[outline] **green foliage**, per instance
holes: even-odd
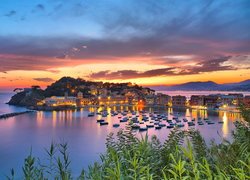
[[[116,136],[113,134],[108,135],[106,144],[107,148],[106,153],[101,155],[101,163],[95,163],[86,171],[82,171],[79,177],[74,179],[85,180],[85,179],[102,180],[130,180],[174,179],[192,180],[207,179],[211,180],[216,179],[240,179],[245,180],[250,179],[250,145],[249,127],[247,121],[236,122],[236,129],[233,135],[234,138],[232,142],[224,141],[220,144],[211,143],[208,147],[199,132],[195,130],[183,131],[177,128],[172,131],[166,141],[162,145],[155,135],[150,140],[147,135],[139,138],[134,135],[130,128],[124,130],[120,130]],[[53,179],[68,180],[73,179],[70,169],[70,160],[68,152],[68,147],[66,143],[58,144],[52,143],[50,147],[46,152],[48,156],[48,161],[44,165],[37,159],[33,157],[31,153],[25,160],[23,168],[23,178],[28,180],[39,179]],[[15,179],[15,174],[13,169],[10,176],[6,179]]]

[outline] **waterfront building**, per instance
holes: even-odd
[[[189,105],[193,107],[204,106],[204,96],[198,95],[192,95],[189,102]]]
[[[177,95],[178,96],[173,96],[172,99],[172,106],[181,107],[187,106],[186,105],[187,102],[185,101],[187,101],[185,96]]]
[[[128,104],[133,105],[137,105],[138,103],[138,97],[128,96],[126,96],[128,101]]]
[[[244,96],[242,93],[232,93],[227,95],[232,96],[236,97],[235,98],[233,104],[238,106],[239,105],[243,102]]]
[[[152,105],[156,104],[156,97],[153,95],[149,95],[145,96],[145,104],[148,105]]]
[[[204,105],[209,108],[214,108],[219,106],[219,95],[207,95],[209,96],[204,96]]]
[[[98,99],[98,104],[101,105],[121,105],[128,104],[128,99],[124,96],[99,96]]]
[[[171,96],[165,95],[167,94],[157,93],[156,98],[156,103],[157,105],[170,106],[171,104]]]
[[[235,106],[239,105],[239,102],[242,102],[243,98],[233,95],[221,95],[219,101],[224,107],[227,106]]]
[[[88,105],[92,105],[92,102],[90,98],[78,98],[77,97],[76,102],[77,107],[87,106]]]
[[[53,97],[45,98],[43,101],[44,104],[48,106],[66,106],[64,105],[71,106],[76,106],[76,97],[70,96],[67,97],[63,96],[65,97],[51,96]]]

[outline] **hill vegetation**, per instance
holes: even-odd
[[[126,89],[141,90],[142,88],[141,86],[135,85],[129,85],[129,83],[107,83],[99,82],[87,81],[83,79],[77,78],[77,79],[70,77],[62,77],[62,78],[48,86],[45,90],[40,89],[39,86],[33,86],[32,88],[21,91],[15,94],[8,103],[8,104],[12,105],[25,106],[29,107],[31,106],[35,106],[38,102],[47,97],[56,96],[64,96],[66,91],[67,92],[69,96],[76,96],[78,92],[82,92],[85,96],[92,96],[90,93],[90,87],[93,86],[99,88],[105,88],[111,92],[116,91],[120,94],[122,90],[126,88]],[[20,90],[19,88],[16,89]]]

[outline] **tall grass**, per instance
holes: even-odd
[[[73,178],[70,168],[70,160],[68,151],[68,147],[66,143],[58,144],[52,143],[49,149],[45,150],[48,157],[47,162],[42,163],[30,153],[24,162],[23,169],[23,179],[31,180],[36,179],[58,179],[62,180],[77,179],[82,180],[86,179],[103,180],[130,180],[143,180],[162,179],[166,180],[171,179],[182,180],[216,179],[220,180],[225,179],[240,179],[245,180],[250,179],[250,132],[249,125],[250,119],[249,110],[242,107],[243,116],[246,121],[236,123],[236,129],[233,133],[233,142],[224,141],[220,144],[213,143],[209,146],[207,146],[199,131],[193,130],[185,131],[175,128],[170,134],[165,142],[162,145],[156,136],[152,136],[151,140],[147,135],[145,137],[137,138],[130,129],[123,130],[119,131],[117,135],[111,134],[107,137],[106,145],[107,147],[106,153],[100,156],[102,163],[95,163],[89,167],[87,171],[82,171],[78,178]],[[6,178],[11,179],[15,179],[15,172],[11,169],[11,174]]]

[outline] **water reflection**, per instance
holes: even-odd
[[[186,117],[190,117],[190,109],[188,107],[186,110],[186,115],[185,113]]]
[[[228,128],[228,121],[227,112],[224,112],[223,115],[223,121],[222,119],[223,123],[222,129],[223,135],[224,139],[228,133],[229,129]]]
[[[230,140],[231,136],[231,132],[234,128],[233,121],[240,119],[240,113],[235,113],[222,111],[218,112],[203,110],[192,109],[158,108],[133,107],[121,106],[119,107],[101,107],[97,109],[93,108],[82,108],[78,110],[74,110],[46,112],[41,111],[36,113],[26,114],[0,121],[0,142],[1,146],[0,151],[1,156],[0,167],[0,172],[6,172],[15,165],[17,167],[21,167],[24,158],[29,151],[31,146],[38,157],[44,155],[44,148],[49,146],[49,144],[52,140],[59,141],[64,138],[69,144],[72,160],[72,164],[74,171],[73,173],[79,174],[83,167],[87,168],[87,166],[95,161],[99,159],[99,154],[105,152],[105,144],[107,135],[112,132],[116,134],[119,130],[121,128],[125,128],[125,123],[121,123],[120,122],[117,116],[111,116],[111,111],[114,110],[118,111],[122,110],[137,111],[144,110],[148,112],[152,112],[156,111],[168,114],[170,120],[177,112],[180,119],[187,118],[189,121],[192,118],[207,117],[216,123],[212,125],[197,126],[197,125],[191,128],[199,129],[207,142],[214,138],[218,144],[221,140],[219,133],[222,137]],[[167,137],[170,132],[170,130],[166,128],[159,130],[152,128],[148,130],[148,135],[156,135],[162,143]],[[92,117],[88,117],[88,111],[95,112],[99,112],[107,110],[109,114],[106,118],[99,115]],[[101,126],[95,121],[100,118],[104,119],[110,123],[106,126]],[[113,128],[113,123],[120,123],[120,127],[118,128]],[[136,131],[138,136],[146,134],[146,132],[140,133]],[[224,124],[218,124],[219,120],[224,120]],[[186,126],[182,129],[189,129],[190,127]],[[142,116],[140,115],[139,119],[141,120]]]
[[[232,122],[236,120],[241,118],[239,113],[237,113],[222,111],[217,112],[213,111],[209,111],[205,109],[200,110],[187,108],[187,109],[160,108],[151,108],[153,107],[148,108],[135,106],[130,107],[126,106],[121,106],[119,107],[101,107],[97,108],[91,107],[87,109],[82,108],[78,110],[53,111],[51,113],[51,124],[53,128],[64,127],[71,127],[75,125],[75,123],[81,123],[75,120],[79,119],[86,121],[86,119],[90,119],[95,122],[98,119],[105,119],[110,124],[109,126],[101,127],[95,124],[91,126],[97,129],[97,135],[100,135],[101,131],[100,132],[101,128],[105,129],[108,131],[112,131],[113,127],[112,126],[113,123],[119,123],[118,118],[111,116],[111,111],[124,111],[122,110],[131,111],[140,111],[144,110],[148,112],[152,112],[157,111],[168,114],[170,120],[178,110],[178,116],[182,116],[186,118],[190,121],[193,118],[197,120],[200,116],[202,119],[207,118],[215,121],[217,130],[222,132],[221,133],[224,138],[228,138],[231,131],[233,127]],[[43,128],[43,120],[49,118],[49,112],[45,113],[41,111],[36,113],[36,119],[38,128]],[[87,117],[88,111],[92,112],[96,112],[101,113],[99,112],[107,111],[108,113],[107,117],[103,117],[100,115],[91,118]],[[206,129],[202,127],[195,127],[202,130],[208,135],[208,128]],[[223,121],[223,124],[218,125],[218,121]],[[142,116],[140,115],[138,119],[141,120]],[[188,125],[184,127],[188,130]],[[128,114],[131,115],[133,114]]]
[[[57,113],[56,111],[52,111],[52,121],[53,127],[56,127],[57,121],[56,123],[57,119]],[[59,117],[60,115],[60,113],[58,113]]]
[[[43,117],[44,119],[43,115],[43,111],[40,111],[36,113],[37,117],[37,123],[39,127],[41,127],[43,122]]]

